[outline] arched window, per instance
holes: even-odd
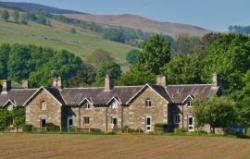
[[[44,101],[42,101],[41,104],[41,110],[44,110],[42,111],[47,110],[47,103]]]
[[[145,101],[145,107],[151,107],[152,105],[152,103],[150,99],[148,97]]]

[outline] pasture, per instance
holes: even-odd
[[[149,158],[160,159],[201,159],[250,159],[250,140],[224,137],[214,137],[192,136],[175,136],[141,135],[92,135],[70,134],[0,134],[0,158],[3,159],[68,159],[101,158],[108,159],[113,158],[124,159],[128,158],[145,159]]]

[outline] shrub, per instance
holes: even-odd
[[[47,123],[46,125],[47,131],[60,131],[60,127],[52,123]]]
[[[183,128],[176,128],[175,130],[174,128],[174,133],[177,134],[182,134],[188,131]]]
[[[155,124],[155,131],[158,132],[165,132],[167,129],[168,125],[163,123],[159,123]]]
[[[22,128],[23,132],[31,132],[33,130],[33,126],[28,124],[25,125],[24,124]]]

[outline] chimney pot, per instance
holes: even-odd
[[[212,76],[212,83],[214,86],[218,86],[218,77],[217,73],[213,73]]]
[[[163,75],[157,75],[156,77],[156,81],[157,85],[160,85],[164,87],[166,86],[166,77]]]
[[[2,89],[2,94],[7,94],[8,92],[11,88],[11,81],[9,80],[3,80]]]
[[[53,80],[52,86],[56,88],[61,89],[63,88],[63,83],[61,77],[55,77]]]
[[[22,80],[22,88],[26,89],[30,87],[29,86],[28,80]]]
[[[104,91],[111,91],[112,87],[112,83],[110,78],[108,74],[106,74],[104,84]]]

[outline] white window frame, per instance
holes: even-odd
[[[192,107],[192,102],[190,98],[187,102],[187,107]]]
[[[70,128],[72,128],[74,126],[74,122],[73,117],[68,117],[67,120],[67,129],[69,132]],[[72,120],[72,125],[70,125],[70,120]]]
[[[194,117],[191,115],[187,115],[187,125],[188,131],[194,131]],[[192,124],[189,123],[189,119],[192,118]]]
[[[147,98],[145,101],[145,107],[147,108],[151,108],[152,106],[152,102],[150,98]]]
[[[152,116],[151,115],[147,115],[145,118],[145,131],[148,132],[152,131]],[[147,119],[150,119],[150,123],[148,126],[147,122]]]

